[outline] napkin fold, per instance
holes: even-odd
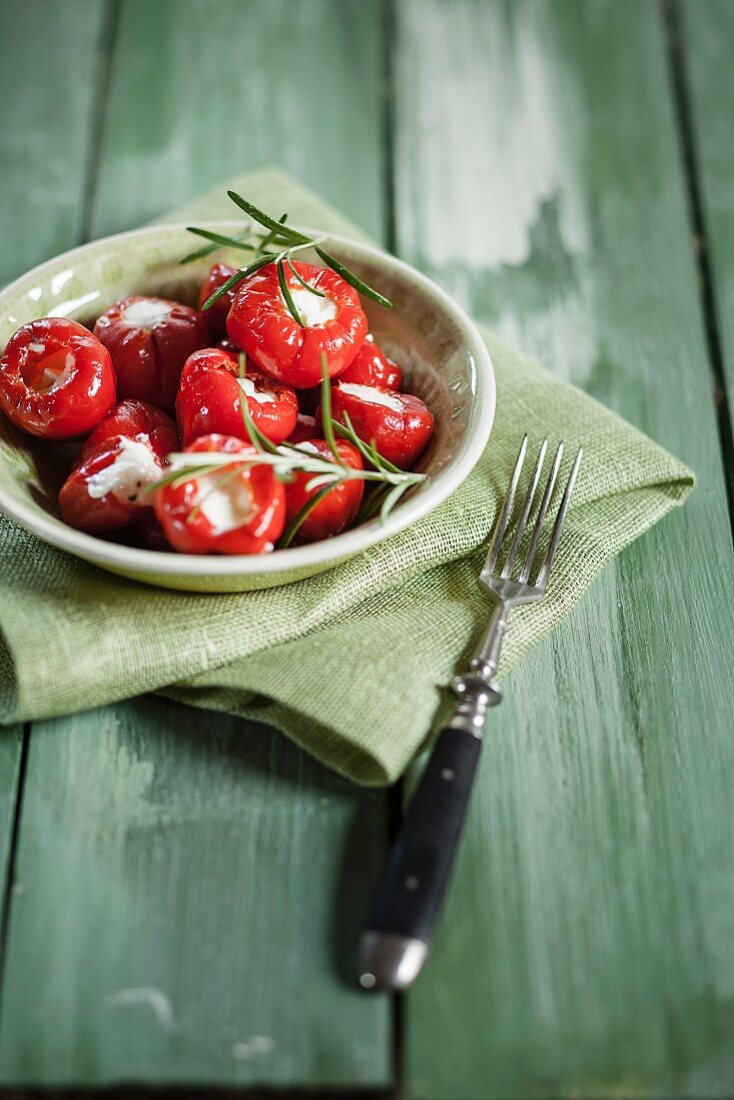
[[[273,724],[322,761],[360,784],[377,785],[395,781],[428,737],[441,692],[486,619],[488,605],[475,580],[499,501],[504,491],[524,431],[535,449],[543,437],[565,440],[568,461],[582,444],[585,458],[546,600],[513,613],[504,645],[501,673],[568,613],[601,567],[687,496],[695,479],[683,464],[597,402],[483,332],[494,363],[498,393],[495,425],[486,452],[471,476],[440,508],[411,528],[326,573],[281,588],[245,594],[201,595],[159,590],[113,576],[42,543],[5,517],[0,517],[0,549],[4,590],[0,606],[0,721],[7,723],[72,713],[153,690],[193,705],[226,711]],[[277,171],[266,170],[233,180],[231,185],[267,209],[288,210],[291,220],[356,237],[365,236],[311,192]],[[159,220],[176,221],[232,216],[223,188]]]

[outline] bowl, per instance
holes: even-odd
[[[405,370],[406,388],[424,398],[436,417],[435,435],[419,466],[430,478],[410,492],[382,524],[378,518],[329,540],[255,556],[198,556],[136,548],[76,531],[61,521],[56,496],[74,452],[68,446],[51,445],[16,430],[0,413],[0,509],[45,542],[114,573],[153,585],[189,591],[232,592],[265,588],[293,582],[327,569],[386,540],[430,513],[460,485],[480,458],[490,434],[495,410],[495,381],[489,354],[474,325],[444,291],[404,262],[363,243],[333,235],[325,247],[363,279],[393,300],[394,310],[363,301],[375,338]],[[42,316],[65,316],[89,325],[116,300],[132,293],[151,294],[195,304],[200,285],[213,259],[209,256],[183,267],[178,261],[191,249],[191,237],[181,225],[149,227],[104,238],[65,253],[37,267],[0,292],[0,348],[21,324]],[[229,235],[242,230],[242,222],[208,222],[209,227]],[[234,255],[224,250],[215,257],[238,263]],[[298,257],[319,264],[316,254],[303,253]]]

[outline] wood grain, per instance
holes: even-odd
[[[712,297],[711,305],[728,401],[727,415],[731,418],[734,407],[734,190],[732,183],[734,156],[732,149],[732,120],[734,116],[734,73],[729,62],[734,35],[734,6],[724,0],[709,0],[704,4],[687,1],[681,7],[682,18],[678,21],[687,91],[690,97],[690,119],[693,130],[695,166],[697,170],[705,236],[705,256],[710,266]],[[734,463],[734,454],[730,453],[725,458],[730,465]]]
[[[8,877],[13,823],[16,810],[22,743],[22,727],[14,727],[0,728],[0,953],[2,950],[2,915],[5,904],[6,892],[11,886]],[[2,968],[2,955],[0,954],[0,973]]]
[[[356,933],[384,847],[384,799],[380,794],[356,792],[268,729],[158,701],[133,704],[33,727],[16,869],[23,891],[13,901],[0,1020],[0,1080],[13,1083],[96,1085],[122,1081],[381,1086],[392,1078],[389,1000],[363,997],[353,985]],[[380,235],[383,218],[378,7],[313,0],[297,6],[191,0],[150,4],[132,1],[121,6],[113,56],[103,62],[108,102],[97,115],[100,145],[86,217],[94,235],[128,227],[197,194],[226,177],[275,158],[343,205],[368,231]],[[63,27],[54,25],[54,48],[71,59],[77,50]],[[44,147],[43,117],[38,111],[35,140]]]
[[[11,0],[0,0],[0,101],[7,106],[0,119],[0,282],[10,281],[31,266],[80,242],[84,216],[86,185],[93,145],[94,97],[97,78],[97,60],[109,10],[107,3],[89,4],[88,0],[69,0],[63,8],[52,0],[30,0],[21,4]],[[12,824],[18,794],[21,730],[16,727],[0,729],[0,913],[4,908],[10,883],[7,876]],[[73,50],[59,50],[54,47],[62,39],[74,44]]]
[[[35,726],[30,746],[16,872],[20,890],[13,903],[5,980],[0,1057],[2,1081],[42,1084],[96,1084],[128,1081],[353,1085],[385,1083],[390,1071],[387,1003],[383,998],[364,998],[350,981],[359,917],[367,903],[368,877],[363,866],[379,859],[383,840],[383,803],[378,792],[359,796],[272,730],[156,700],[141,701]]]
[[[381,71],[380,6],[352,0],[309,0],[297,4],[276,0],[263,4],[255,0],[156,0],[154,13],[148,0],[126,0],[123,6],[102,145],[102,162],[92,224],[95,235],[129,228],[201,194],[229,176],[274,163],[316,190],[378,239],[383,231]]]
[[[397,235],[401,254],[427,270],[493,329],[618,410],[692,465],[700,484],[689,502],[608,568],[561,629],[526,657],[506,683],[505,703],[492,717],[458,873],[433,956],[406,1004],[406,1091],[413,1098],[646,1095],[727,1096],[734,1078],[732,814],[731,550],[712,397],[659,9],[655,5],[623,2],[543,3],[403,0],[398,5],[395,46]]]
[[[53,0],[0,0],[0,95],[6,107],[0,119],[0,150],[2,201],[0,205],[0,280],[4,282],[23,273],[31,266],[80,242],[85,214],[85,190],[92,158],[99,58],[109,10],[107,2],[91,3],[87,0],[67,0],[62,6]]]

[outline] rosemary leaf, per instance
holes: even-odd
[[[405,471],[395,465],[378,452],[374,440],[372,440],[369,446],[375,468],[394,473],[402,473]]]
[[[278,548],[284,549],[290,546],[295,536],[305,520],[329,491],[333,486],[327,485],[314,494],[303,506],[291,521],[281,538],[278,544]]]
[[[175,469],[155,482],[147,486],[143,491],[146,493],[151,493],[171,485],[188,480],[199,473],[204,473],[210,471],[211,467],[209,463],[196,465],[195,463],[188,467]]]
[[[324,437],[335,460],[341,466],[345,466],[338,449],[334,433],[334,422],[332,416],[331,393],[331,386],[326,353],[322,351],[321,356],[322,377],[321,384],[321,415]]]
[[[259,453],[277,454],[277,448],[256,426],[251,415],[244,387],[240,387],[240,410],[245,430],[251,443]],[[245,352],[240,352],[238,376],[242,381],[246,376],[246,356]]]
[[[368,464],[374,468],[374,462],[372,454],[369,448],[357,434],[346,411],[345,414],[345,419],[348,423],[344,424],[334,420],[332,422],[334,428],[338,434],[354,445]]]
[[[284,240],[276,229],[271,229],[261,240],[258,250],[259,252],[264,253],[279,237],[279,242]],[[280,226],[284,225],[288,217],[287,213],[284,213],[279,220]]]
[[[299,244],[310,243],[310,238],[277,221],[234,191],[228,189],[227,196],[249,216],[270,230],[275,230],[285,239]]]
[[[254,252],[258,251],[257,246],[245,240],[241,240],[212,231],[206,229],[195,227],[187,227],[188,232],[212,242],[215,246],[219,246]]]
[[[277,258],[277,254],[268,254],[256,260],[248,267],[239,269],[203,303],[200,310],[205,311],[212,307],[219,299],[235,286]]]
[[[337,470],[333,473],[316,475],[308,481],[305,487],[306,491],[310,492],[320,488],[326,485],[335,485],[346,479]]]
[[[212,484],[199,499],[186,518],[185,523],[188,525],[192,523],[201,511],[203,505],[210,496],[224,485],[242,473],[242,467],[238,465],[234,469],[228,470],[215,479]]]
[[[289,312],[299,326],[304,327],[304,323],[296,306],[287,283],[287,279],[285,274],[283,260],[278,260],[276,264],[279,286]]]
[[[327,295],[311,285],[306,281],[302,277],[295,268],[289,257],[286,261],[290,270],[294,276],[302,286],[314,295],[326,299]]]
[[[217,251],[219,246],[213,243],[207,245],[188,254],[178,262],[182,265],[189,263],[202,258],[207,255]],[[250,237],[249,233],[237,239],[245,243]]]
[[[406,484],[399,484],[392,487],[385,497],[380,509],[380,522],[384,524],[393,508],[398,502],[409,486]]]
[[[373,518],[379,510],[389,489],[389,485],[375,485],[370,493],[365,497],[355,520],[355,527]]]
[[[365,296],[389,309],[393,309],[393,303],[387,298],[371,288],[333,256],[317,245],[314,249],[324,262],[354,288]]]

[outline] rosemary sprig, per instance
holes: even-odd
[[[190,226],[189,231],[210,241],[206,249],[187,255],[182,263],[198,258],[212,250],[211,244],[237,248],[249,247],[254,251],[264,253],[250,265],[239,270],[203,304],[202,310],[207,310],[226,293],[267,263],[272,262],[281,264],[285,261],[296,278],[311,292],[320,296],[327,297],[302,279],[291,263],[291,256],[301,248],[313,248],[325,264],[339,275],[362,295],[388,308],[392,308],[392,301],[372,288],[332,255],[320,246],[326,237],[312,238],[286,224],[286,214],[277,220],[234,191],[228,190],[228,197],[252,219],[268,230],[268,234],[261,237],[259,246],[248,246],[244,243],[252,238],[237,238]],[[281,246],[278,252],[265,251],[271,246]],[[284,297],[288,305],[288,296],[284,291]],[[291,311],[295,319],[297,312]],[[279,281],[283,287],[279,271]]]
[[[245,279],[271,262],[277,262],[284,259],[303,248],[311,247],[311,242],[307,244],[297,245],[277,253],[267,253],[254,261],[248,267],[238,269],[218,290],[213,293],[201,307],[202,311],[206,311],[227,292]]]
[[[345,480],[361,480],[408,488],[427,479],[427,474],[406,470],[396,474],[380,469],[356,469],[345,466],[339,467],[332,460],[300,449],[300,445],[283,443],[276,446],[271,444],[273,451],[260,451],[254,446],[252,454],[216,452],[202,452],[196,455],[196,465],[185,466],[192,454],[184,452],[176,452],[168,456],[175,468],[174,472],[155,484],[156,489],[169,480],[186,480],[200,472],[221,466],[234,465],[252,466],[262,464],[271,466],[278,477],[288,477],[295,473],[311,473],[335,483]]]
[[[274,229],[263,235],[255,234],[249,229],[238,237],[232,237],[196,227],[188,227],[187,231],[202,237],[212,242],[188,254],[179,262],[183,265],[198,260],[222,247],[227,247],[250,250],[258,254],[264,254],[269,247],[275,242],[279,235]],[[283,214],[279,220],[281,225],[287,220],[287,214]]]

